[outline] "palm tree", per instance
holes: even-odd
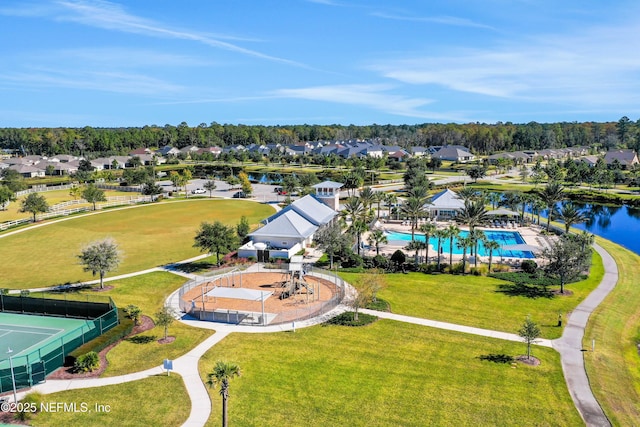
[[[470,231],[468,236],[471,240],[472,244],[471,247],[473,251],[474,259],[474,267],[477,267],[478,253],[478,246],[480,241],[485,241],[486,237],[485,233],[482,230],[474,229]]]
[[[425,200],[425,203],[428,196],[428,188],[427,186],[419,185],[420,186],[415,186],[410,189],[407,193],[410,198],[412,197],[421,199]]]
[[[375,194],[371,188],[367,186],[362,189],[359,193],[359,197],[362,203],[365,207],[367,211],[370,210],[375,198]]]
[[[449,238],[450,248],[450,260],[449,265],[452,266],[453,240],[459,236],[460,230],[456,225],[451,224],[446,228],[443,230],[446,234],[446,238]]]
[[[227,402],[229,395],[228,390],[229,386],[229,382],[232,378],[241,376],[241,372],[240,368],[237,364],[221,361],[217,361],[212,371],[208,375],[207,384],[211,387],[215,387],[216,383],[220,385],[220,394],[222,398],[222,426],[227,427],[228,423],[227,416]]]
[[[499,206],[501,202],[503,197],[502,193],[492,192],[490,193],[489,193],[487,198],[489,203],[491,203],[493,209],[495,210]]]
[[[531,205],[532,209],[532,222],[533,220],[534,211],[537,216],[537,223],[539,226],[540,222],[540,214],[541,212],[546,206],[544,202],[539,196],[535,195],[534,195],[532,199]]]
[[[381,204],[385,199],[385,193],[381,192],[375,192],[374,195],[374,201],[377,205],[377,217],[378,221],[380,219],[381,211]]]
[[[527,205],[532,202],[534,197],[530,194],[526,193],[522,193],[519,197],[520,197],[521,209],[522,207],[521,213],[520,224],[524,226],[525,213]]]
[[[500,244],[496,241],[488,239],[485,239],[483,242],[485,248],[489,253],[489,265],[488,271],[490,274],[491,270],[493,254],[493,251],[500,248]]]
[[[584,253],[587,246],[591,246],[595,241],[595,236],[585,230],[584,230],[580,233],[575,235],[576,240],[580,243],[581,247],[581,251]]]
[[[448,237],[445,229],[436,229],[433,234],[434,236],[437,240],[437,270],[440,271],[440,256],[442,240]]]
[[[406,250],[410,251],[415,249],[414,262],[417,266],[418,260],[419,252],[423,247],[423,242],[415,240],[411,240],[405,247]]]
[[[572,225],[576,223],[581,223],[586,221],[586,217],[572,202],[568,202],[563,205],[560,209],[558,213],[558,218],[564,223],[565,227],[565,233],[569,233],[569,230]]]
[[[425,234],[425,239],[426,257],[425,255],[426,262],[428,265],[429,259],[429,240],[430,238],[434,233],[437,229],[436,225],[432,223],[425,223],[421,225],[420,224],[419,231],[420,231]]]
[[[382,230],[374,230],[370,233],[369,237],[369,241],[368,239],[370,245],[375,245],[376,253],[376,255],[379,255],[379,248],[380,244],[384,244],[388,243],[388,239],[387,238]]]
[[[391,219],[391,216],[392,206],[396,204],[398,200],[397,194],[393,193],[386,193],[384,197],[386,202],[388,206],[389,213],[388,218]]]
[[[466,268],[466,258],[467,248],[471,248],[472,247],[474,243],[472,238],[468,235],[469,236],[458,238],[457,247],[463,249],[462,264],[462,273],[465,274]]]
[[[540,197],[543,201],[548,210],[547,227],[547,231],[551,230],[550,229],[550,224],[552,213],[555,209],[556,204],[562,200],[564,188],[563,189],[562,185],[556,182],[551,183],[547,184],[540,194]]]
[[[519,192],[508,192],[504,194],[504,195],[500,203],[501,205],[506,207],[511,210],[517,211],[520,203],[521,203],[521,197],[520,199],[521,193]]]
[[[417,226],[418,217],[419,218],[426,215],[426,211],[424,207],[425,202],[425,198],[409,197],[403,204],[401,208],[403,212],[407,215],[411,222],[411,241],[415,240],[415,230]]]
[[[469,226],[470,232],[478,225],[486,221],[487,219],[486,213],[486,209],[482,201],[475,201],[465,200],[464,206],[457,215],[457,219],[465,223]]]
[[[351,195],[346,201],[341,212],[342,217],[351,220],[351,224],[347,231],[355,235],[357,239],[357,253],[360,254],[361,238],[362,233],[367,230],[367,225],[366,216],[367,212],[360,198]]]
[[[463,201],[471,200],[475,199],[477,197],[477,193],[476,192],[473,188],[464,186],[458,193],[458,195]]]

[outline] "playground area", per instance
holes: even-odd
[[[190,315],[201,320],[250,325],[262,325],[286,323],[309,318],[329,310],[340,302],[343,294],[342,287],[333,277],[306,273],[301,265],[291,263],[286,270],[276,270],[272,272],[247,273],[236,272],[218,277],[206,282],[191,286],[182,292],[180,298],[180,308]]]

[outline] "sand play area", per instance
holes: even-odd
[[[250,313],[257,315],[262,313],[262,305],[264,301],[264,311],[270,324],[287,322],[310,317],[323,311],[329,301],[335,300],[339,290],[333,282],[310,275],[304,275],[302,280],[297,277],[293,278],[289,272],[276,272],[241,273],[207,282],[195,287],[184,294],[182,299],[186,306],[191,306],[196,312],[221,312],[227,310]],[[230,288],[257,291],[252,293],[257,296],[251,300],[251,293],[247,293],[247,299],[240,299],[245,296],[238,292],[238,298],[230,298],[211,295],[216,288]]]

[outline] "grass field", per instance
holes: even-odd
[[[574,295],[549,298],[530,298],[523,296],[511,296],[498,291],[498,285],[508,282],[486,277],[451,275],[428,275],[420,273],[400,274],[388,274],[384,276],[388,286],[378,294],[381,298],[390,303],[391,311],[395,313],[489,329],[515,333],[521,326],[527,315],[531,315],[532,319],[540,326],[542,337],[551,339],[560,337],[563,329],[556,326],[559,312],[565,315],[581,302],[599,283],[604,275],[601,257],[594,252],[592,269],[590,277],[583,281],[567,285],[566,289],[571,290]],[[341,273],[342,277],[350,283],[357,277],[357,273]]]
[[[597,399],[614,425],[627,426],[638,425],[640,421],[640,351],[637,346],[640,342],[640,289],[637,276],[640,269],[640,256],[609,241],[598,238],[597,242],[613,256],[619,270],[619,281],[612,292],[591,316],[584,338],[584,348],[591,348],[592,339],[596,340],[595,352],[585,352],[584,357],[590,384]]]
[[[535,348],[532,353],[543,361],[538,367],[494,363],[480,360],[479,356],[491,354],[521,355],[525,350],[525,345],[395,322],[382,320],[368,326],[356,328],[334,326],[305,328],[292,333],[262,334],[232,334],[206,353],[199,364],[202,379],[219,359],[239,364],[243,375],[230,383],[229,424],[236,426],[255,426],[258,419],[261,426],[303,425],[308,426],[459,426],[463,425],[486,426],[542,425],[573,426],[582,424],[567,391],[556,352],[550,349]],[[207,426],[220,425],[221,403],[218,389],[209,389],[213,405],[213,412]]]
[[[30,423],[34,426],[98,427],[107,425],[120,426],[181,426],[188,417],[190,412],[190,401],[181,377],[175,373],[170,376],[156,376],[132,382],[122,384],[93,388],[65,391],[44,396],[43,402],[75,403],[79,412],[72,412],[38,413]],[[108,405],[110,412],[96,412],[95,404],[100,405]],[[81,412],[80,407],[84,402],[91,411]]]
[[[165,358],[174,359],[186,353],[212,334],[212,330],[189,327],[176,320],[169,328],[169,335],[177,337],[175,341],[169,344],[160,344],[155,341],[163,337],[164,329],[158,326],[137,336],[156,337],[145,344],[129,340],[124,340],[106,354],[109,364],[103,376],[115,376],[148,369],[162,364]],[[100,295],[111,296],[118,307],[124,307],[131,303],[141,308],[142,314],[154,318],[155,313],[163,306],[168,296],[186,281],[184,277],[162,272],[155,272],[108,283],[115,287],[111,290],[99,293]],[[83,291],[83,293],[91,293],[94,291]]]
[[[201,253],[192,245],[195,233],[201,222],[218,220],[228,225],[235,225],[244,214],[253,226],[273,212],[273,208],[267,205],[246,201],[199,199],[186,202],[176,202],[153,204],[77,217],[64,221],[0,238],[0,257],[5,267],[0,278],[0,288],[18,289],[51,286],[68,282],[91,280],[91,274],[83,271],[76,258],[82,246],[95,240],[111,237],[115,239],[124,255],[118,271],[110,273],[111,276],[150,268],[196,256]]]
[[[9,221],[25,218],[31,218],[33,214],[19,212],[21,205],[21,201],[28,196],[21,196],[16,201],[9,204],[7,210],[0,210],[0,222]],[[69,190],[57,190],[38,193],[45,197],[49,206],[60,203],[73,200],[73,198],[69,194]],[[129,196],[140,195],[137,193],[125,192],[110,190],[105,190],[105,197],[124,196]],[[87,203],[70,206],[69,208],[92,206],[91,204]]]

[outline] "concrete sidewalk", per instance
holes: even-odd
[[[365,309],[361,309],[360,312],[376,316],[380,318],[388,319],[408,323],[447,330],[470,334],[511,341],[519,342],[523,342],[522,338],[516,334],[484,329],[449,323],[408,316],[391,313]],[[552,348],[552,341],[547,339],[538,339],[534,344],[545,347]]]
[[[569,392],[577,409],[588,426],[612,426],[592,392],[584,363],[584,351],[582,343],[586,326],[590,316],[595,309],[614,288],[618,280],[618,269],[613,257],[600,246],[594,243],[594,248],[602,258],[604,266],[604,276],[598,287],[590,293],[588,297],[572,311],[569,317],[562,337],[553,341],[553,347],[560,353],[562,367]]]
[[[595,250],[602,256],[605,269],[605,274],[601,284],[570,314],[562,337],[556,340],[538,339],[536,345],[555,349],[560,353],[563,370],[569,391],[575,405],[588,426],[610,426],[610,423],[591,391],[584,367],[582,343],[584,332],[589,316],[615,286],[618,279],[618,271],[614,259],[600,246],[594,245]],[[211,412],[211,400],[198,371],[198,363],[203,354],[231,333],[270,333],[288,331],[320,324],[332,317],[350,308],[346,305],[342,304],[324,315],[304,321],[263,327],[222,324],[197,320],[186,317],[179,320],[188,325],[217,331],[217,332],[187,353],[174,361],[174,372],[181,375],[191,401],[191,412],[184,426],[201,426],[206,424]],[[32,388],[45,394],[74,389],[103,386],[134,381],[156,375],[165,374],[164,370],[159,366],[144,371],[115,377],[72,380],[50,380]],[[515,334],[472,327],[385,312],[363,309],[361,312],[397,321],[510,341],[522,342],[522,338]],[[162,268],[155,268],[141,272],[118,276],[118,279],[152,271],[173,271]],[[167,299],[168,304],[177,308],[177,290]],[[26,392],[20,392],[17,397],[23,398]]]

